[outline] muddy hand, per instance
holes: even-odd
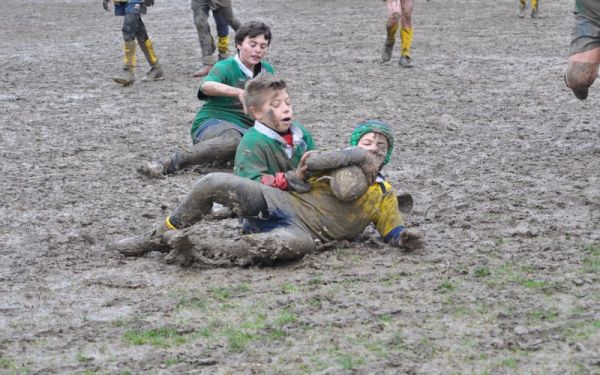
[[[379,172],[380,168],[380,161],[378,157],[370,153],[367,153],[364,160],[360,165],[361,168],[365,174],[368,180],[369,185],[372,185],[375,181]]]
[[[401,233],[400,238],[400,246],[405,248],[406,250],[411,251],[422,249],[424,245],[423,238],[422,234],[415,230],[409,230],[407,229]]]

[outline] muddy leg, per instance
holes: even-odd
[[[200,141],[194,145],[190,150],[180,151],[175,153],[171,156],[170,163],[167,169],[167,173],[171,174],[178,170],[191,166],[207,163],[224,163],[234,161],[236,151],[242,136],[238,131],[232,129],[224,132],[217,137]]]
[[[245,217],[263,217],[268,215],[268,209],[262,193],[262,190],[258,182],[243,178],[227,173],[211,173],[198,180],[192,190],[187,196],[184,201],[174,212],[169,218],[172,224],[178,228],[183,228],[188,227],[198,222],[210,212],[213,203],[218,203],[230,208],[239,215]]]
[[[193,228],[179,233],[171,239],[170,244],[173,249],[164,260],[168,263],[175,263],[187,266],[195,263],[213,266],[247,266],[255,264],[268,264],[299,259],[315,250],[316,246],[310,235],[305,231],[297,227],[288,227],[277,228],[269,232],[251,234],[232,239],[207,239],[206,233],[199,232]]]

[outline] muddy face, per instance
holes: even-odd
[[[265,56],[269,45],[269,40],[265,39],[264,35],[260,35],[252,38],[246,37],[242,43],[236,46],[239,51],[239,57],[243,64],[251,70],[253,70],[254,66],[260,62]]]
[[[285,89],[283,90],[278,90],[271,94],[266,101],[258,110],[254,110],[253,113],[254,118],[273,130],[280,132],[284,132],[288,130],[291,124],[293,116],[293,111],[290,97]]]
[[[383,134],[374,132],[369,132],[362,136],[357,144],[357,146],[366,150],[370,152],[376,159],[379,165],[382,165],[385,159],[386,153],[387,155],[389,145],[387,139]]]

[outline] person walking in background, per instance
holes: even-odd
[[[218,50],[218,60],[225,60],[229,55],[228,51],[229,43],[229,26],[236,32],[242,23],[234,17],[232,5],[232,0],[191,0],[191,5],[193,13],[194,21],[197,30],[202,56],[202,67],[197,71],[193,73],[193,77],[201,77],[206,76],[216,61],[214,55],[215,50]],[[218,38],[216,48],[214,39],[211,33],[210,26],[208,21],[211,10],[216,25]]]
[[[142,20],[141,15],[146,14],[148,6],[152,6],[155,0],[112,0],[114,3],[114,12],[116,16],[123,16],[124,18],[122,29],[124,43],[123,47],[124,51],[124,66],[121,73],[113,77],[114,81],[125,86],[133,84],[136,79],[135,75],[136,63],[136,39],[151,68],[146,74],[142,80],[158,80],[164,78],[164,73],[159,62],[158,56],[155,54],[152,42],[147,33],[146,28]],[[109,11],[109,4],[111,0],[103,0],[102,4],[105,10]]]

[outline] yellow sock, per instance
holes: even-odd
[[[218,37],[218,50],[219,54],[224,55],[228,54],[229,38],[228,36],[223,36],[225,37]]]
[[[124,65],[128,68],[134,69],[136,65],[136,44],[135,40],[131,40],[133,41],[124,41]]]
[[[526,0],[519,0],[521,8],[525,8],[526,6]],[[532,4],[533,6],[533,2],[532,0]]]
[[[176,230],[177,228],[171,223],[170,218],[168,215],[165,220],[165,226],[170,230]]]
[[[404,56],[410,57],[410,51],[412,43],[413,35],[413,28],[406,28],[402,27],[400,32],[401,34],[401,55]]]
[[[538,4],[538,0],[531,0],[531,8],[533,9],[537,9]]]
[[[396,37],[395,36],[398,29],[398,24],[394,24],[396,25],[386,25],[387,35],[387,44],[389,45],[393,45],[395,42]]]
[[[158,58],[154,51],[152,42],[149,38],[147,39],[146,39],[141,47],[148,62],[151,66],[155,66],[158,62]]]

